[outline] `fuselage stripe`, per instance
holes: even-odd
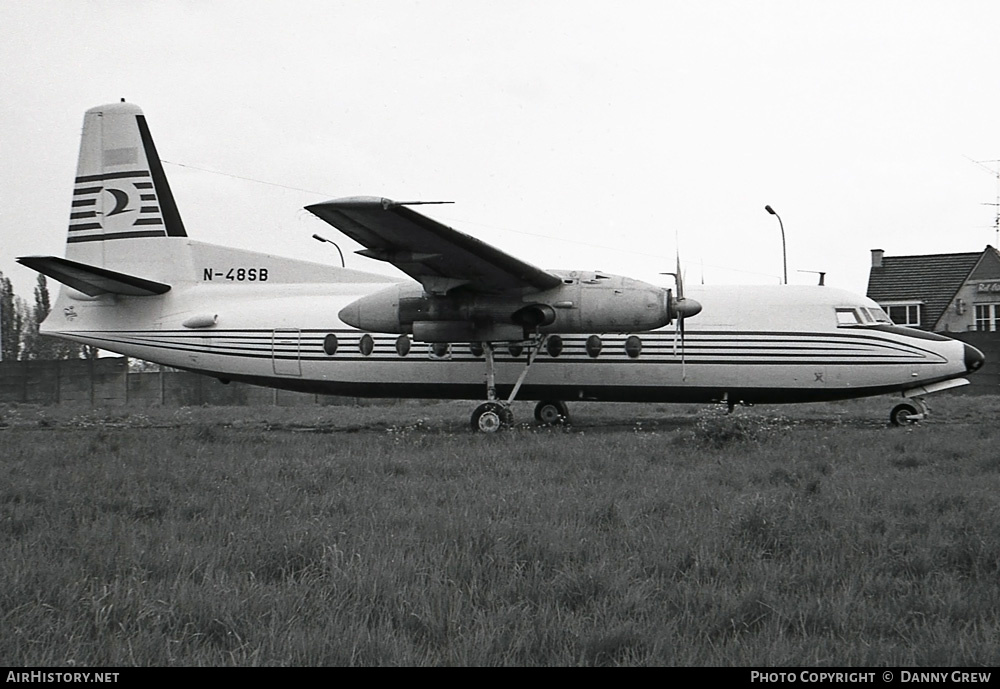
[[[330,330],[298,331],[298,339],[287,343],[275,342],[273,330],[251,331],[228,330],[197,333],[182,331],[127,331],[110,336],[106,333],[77,333],[96,341],[213,356],[229,356],[257,359],[271,358],[329,363],[375,361],[386,363],[423,361],[482,362],[484,357],[472,355],[467,346],[452,349],[443,357],[434,356],[429,345],[417,343],[418,348],[406,356],[400,356],[396,349],[397,335],[373,336],[374,348],[367,357],[359,352],[359,343],[364,334],[353,330]],[[853,347],[843,341],[828,342],[825,349],[820,341],[806,348],[790,344],[767,347],[743,347],[738,339],[730,345],[712,345],[709,351],[699,352],[697,345],[687,344],[684,354],[685,363],[693,365],[793,365],[797,366],[880,365],[890,364],[911,365],[940,363],[943,359],[935,353],[928,356],[921,348],[903,349],[902,343],[872,338],[874,342],[858,343]],[[645,346],[639,358],[628,357],[622,346],[618,352],[607,344],[597,358],[588,355],[583,336],[564,336],[564,347],[558,358],[544,353],[536,360],[536,364],[568,363],[594,365],[601,364],[681,364],[681,351],[674,352],[667,333],[658,338],[646,337],[653,343],[659,341],[660,346]],[[332,332],[338,333],[340,341],[337,353],[331,356],[323,351],[323,338]],[[524,363],[526,354],[516,357],[505,356],[505,348],[497,351],[497,363]]]

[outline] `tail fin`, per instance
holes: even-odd
[[[142,111],[139,107],[122,102],[91,108],[85,115],[68,232],[66,257],[74,261],[101,267],[121,267],[136,262],[127,259],[138,250],[137,243],[127,240],[187,236]]]

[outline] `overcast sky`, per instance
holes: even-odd
[[[1000,159],[1000,4],[994,0],[815,2],[801,1],[431,1],[197,2],[0,0],[0,268],[30,302],[35,273],[12,262],[17,255],[63,254],[83,113],[88,107],[124,99],[143,107],[190,237],[203,241],[338,264],[337,251],[310,238],[315,231],[338,241],[346,251],[359,248],[301,208],[326,198],[354,195],[456,202],[422,211],[544,268],[600,269],[647,279],[672,268],[678,243],[689,283],[778,283],[781,273],[781,234],[765,203],[780,213],[787,231],[789,282],[811,284],[817,277],[799,270],[827,271],[827,283],[864,293],[872,247],[891,255],[978,251],[995,242],[997,178],[972,162]],[[380,263],[348,254],[348,267],[386,271]]]

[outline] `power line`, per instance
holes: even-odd
[[[512,229],[464,219],[451,217],[450,221],[479,226],[499,231],[572,244],[638,256],[670,259],[673,257],[642,251],[624,249],[620,247],[593,243]],[[333,194],[258,179],[161,159],[162,163],[254,183],[331,198]],[[703,263],[700,265],[740,273],[768,277],[779,277],[768,273],[761,272]]]
[[[333,195],[326,192],[321,192],[272,182],[228,173],[170,161],[162,160],[160,162],[179,167],[186,168],[208,173],[256,183],[285,189],[307,193],[328,198]]]

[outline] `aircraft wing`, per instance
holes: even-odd
[[[426,291],[433,294],[443,294],[458,286],[471,291],[494,294],[521,294],[550,289],[561,284],[561,278],[520,260],[470,236],[448,227],[409,208],[408,204],[377,197],[350,197],[309,205],[306,209],[365,247],[357,254],[389,262],[421,283]]]

